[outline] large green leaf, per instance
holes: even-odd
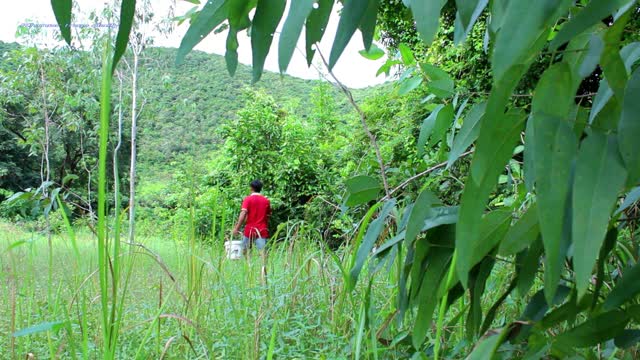
[[[357,176],[347,180],[346,185],[348,194],[346,201],[346,206],[355,206],[363,204],[376,198],[381,190],[381,187],[378,181],[372,177],[361,175],[362,176]]]
[[[467,338],[471,340],[475,339],[481,327],[483,318],[482,303],[482,296],[485,290],[487,281],[495,264],[495,259],[491,257],[486,257],[476,266],[472,269],[469,275],[469,285],[470,305],[467,318],[466,325]]]
[[[378,0],[369,1],[368,6],[360,24],[359,29],[362,35],[364,49],[368,51],[371,47],[373,41],[376,24],[378,8]]]
[[[511,212],[508,210],[496,210],[485,215],[481,223],[478,236],[474,238],[474,242],[466,243],[462,246],[457,247],[458,254],[457,269],[458,277],[464,286],[466,287],[468,283],[469,275],[470,270],[484,258],[504,237],[509,227],[511,219]]]
[[[559,17],[565,13],[572,2],[571,0],[541,0],[537,1],[521,0],[508,1],[502,20],[500,30],[496,36],[493,53],[491,59],[493,74],[496,83],[500,82],[503,77],[510,68],[517,64],[527,64],[545,43],[538,40],[543,36],[546,41],[546,34]]]
[[[569,41],[577,35],[583,32],[602,20],[603,19],[613,14],[617,9],[622,8],[625,4],[636,0],[593,0],[588,2],[586,6],[574,16],[566,23],[562,27],[551,43],[550,46],[552,50],[556,50],[563,44]]]
[[[72,0],[51,0],[51,5],[62,36],[67,43],[67,44],[71,45],[71,28],[72,6]]]
[[[626,173],[618,152],[615,137],[593,132],[581,145],[577,158],[575,180],[573,194],[573,211],[572,232],[574,248],[573,261],[575,271],[576,283],[579,298],[584,295],[588,287],[595,262],[606,233],[610,216],[618,194],[623,188],[626,178]]]
[[[448,104],[438,112],[432,132],[428,142],[426,146],[429,148],[434,147],[438,142],[442,141],[447,131],[451,127],[454,117],[454,110],[452,104]]]
[[[329,67],[330,71],[334,67],[353,35],[360,25],[368,10],[371,2],[377,3],[377,0],[345,0],[341,14],[335,38],[332,47],[329,60]]]
[[[482,12],[489,2],[489,0],[456,0],[456,6],[457,10],[455,24],[454,40],[456,44],[462,43],[466,37]]]
[[[131,31],[133,25],[136,5],[136,0],[122,0],[120,10],[120,21],[118,31],[116,38],[114,53],[112,64],[112,73],[114,72],[119,62],[126,50],[128,44]]]
[[[595,97],[589,117],[589,123],[592,123],[596,117],[605,107],[613,95],[613,92],[606,79],[602,79]],[[624,63],[628,73],[630,73],[632,66],[640,57],[640,42],[634,42],[622,48],[620,55]]]
[[[445,71],[437,67],[426,63],[420,65],[428,80],[427,85],[429,91],[435,95],[440,98],[447,98],[451,97],[454,93],[454,81],[452,77]]]
[[[571,69],[567,63],[562,62],[554,65],[545,71],[537,85],[532,103],[531,131],[534,135],[532,144],[528,145],[532,154],[533,168],[538,199],[538,215],[545,251],[545,292],[548,301],[553,298],[560,276],[566,239],[562,240],[565,223],[565,213],[568,201],[570,170],[577,148],[577,141],[572,128],[566,120],[575,106],[574,97],[577,84],[572,79]]]
[[[569,203],[569,195],[571,171],[572,164],[577,150],[577,140],[570,125],[560,118],[543,115],[538,115],[532,118],[535,135],[533,147],[539,222],[545,251],[545,292],[547,299],[551,299],[559,282],[564,258],[564,250],[566,241],[563,237],[563,232],[566,208]]]
[[[434,128],[437,121],[438,115],[445,106],[441,104],[436,107],[430,114],[427,118],[424,119],[422,124],[420,130],[419,136],[417,142],[417,153],[418,157],[422,157],[425,152],[425,146],[428,140],[432,133]]]
[[[516,257],[516,270],[518,275],[517,284],[517,289],[520,297],[524,297],[532,287],[538,270],[540,266],[540,259],[542,255],[544,246],[539,236],[531,245],[528,250],[519,253]]]
[[[277,27],[283,15],[286,4],[286,0],[259,0],[256,9],[251,28],[251,36],[253,77],[253,81],[257,82],[260,78],[263,72],[265,60],[269,52],[274,36]]]
[[[474,105],[464,119],[462,127],[454,139],[451,151],[449,153],[447,164],[447,168],[451,167],[460,156],[477,138],[479,134],[481,120],[485,112],[486,106],[486,102],[481,102]]]
[[[484,119],[488,121],[482,125],[481,130],[474,157],[471,165],[472,169],[465,184],[460,211],[460,217],[456,230],[456,249],[471,248],[478,242],[482,214],[485,210],[485,206],[491,193],[497,182],[499,175],[504,171],[505,167],[513,153],[513,149],[519,140],[525,115],[518,113],[501,114],[500,106],[490,106],[491,99],[486,108],[491,109],[495,107],[493,111],[488,111]],[[464,272],[463,269],[458,268],[459,273]],[[459,260],[458,264],[464,262]]]
[[[290,7],[289,12],[283,26],[279,41],[278,56],[279,67],[281,72],[285,72],[289,64],[296,47],[299,38],[305,21],[313,8],[314,0],[298,0],[290,2]]]
[[[625,91],[621,118],[618,127],[618,141],[621,154],[629,174],[629,182],[635,184],[640,178],[640,67],[633,72],[633,73],[627,84]]]
[[[391,199],[385,202],[377,218],[371,222],[359,246],[356,254],[355,261],[350,271],[350,280],[349,289],[353,289],[359,276],[360,272],[380,235],[383,229],[389,214],[394,208],[396,203],[395,199]]]
[[[177,52],[176,63],[179,64],[183,61],[185,56],[205,37],[227,18],[229,9],[229,4],[227,0],[209,0],[191,23],[189,28],[183,37],[179,48]]]
[[[633,267],[627,269],[622,272],[622,277],[616,284],[614,288],[607,297],[603,306],[603,310],[607,311],[619,307],[629,300],[634,299],[637,294],[640,293],[640,274],[640,263],[636,263]]]
[[[433,40],[438,30],[440,14],[442,7],[446,4],[447,0],[411,0],[410,6],[416,25],[416,27],[422,39],[427,46],[429,46]]]
[[[238,32],[236,28],[230,27],[227,35],[225,57],[225,62],[227,67],[228,73],[232,76],[234,76],[237,69],[238,61],[238,54],[237,50],[239,46],[239,43],[237,38]]]
[[[589,319],[585,322],[559,335],[555,339],[555,343],[561,346],[565,346],[569,348],[594,346],[613,338],[622,332],[629,321],[629,316],[622,311],[614,310],[599,315]]]
[[[535,90],[535,94],[532,101],[532,113],[535,114],[543,113],[565,119],[575,106],[574,96],[576,91],[572,78],[570,66],[565,62],[555,64],[545,71],[538,83]],[[553,103],[553,106],[548,105]]]
[[[537,212],[537,205],[535,204],[529,207],[520,219],[510,228],[505,236],[504,240],[500,243],[499,254],[503,256],[507,256],[516,254],[525,249],[537,239],[540,233]]]
[[[418,310],[412,335],[413,344],[415,348],[419,348],[426,338],[427,335],[432,326],[432,319],[433,313],[438,302],[438,297],[434,295],[434,289],[437,289],[445,276],[446,271],[452,255],[452,250],[441,247],[431,247],[426,260],[426,266],[423,270],[423,276],[419,292],[417,296],[418,306]]]
[[[410,214],[406,229],[405,238],[406,244],[411,244],[422,230],[426,219],[433,214],[431,207],[441,202],[430,190],[424,189],[417,198]]]
[[[310,66],[315,55],[314,44],[319,43],[323,36],[327,26],[330,17],[334,2],[333,0],[319,0],[316,7],[313,9],[307,18],[305,27],[306,51],[307,64]]]

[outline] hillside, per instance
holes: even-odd
[[[139,87],[141,91],[144,105],[140,120],[140,159],[142,163],[165,164],[174,159],[178,153],[205,153],[213,149],[217,142],[215,131],[217,126],[226,119],[233,118],[237,110],[244,106],[243,91],[248,88],[260,89],[270,95],[282,106],[300,116],[304,117],[311,104],[310,96],[313,90],[322,81],[318,80],[305,80],[275,73],[265,73],[260,82],[251,85],[251,67],[240,64],[234,78],[228,74],[223,56],[196,51],[190,54],[180,66],[175,64],[176,49],[164,48],[151,48],[145,54],[141,66]],[[349,110],[343,96],[336,89],[331,89],[345,113]]]

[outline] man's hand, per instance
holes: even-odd
[[[232,232],[233,234],[234,235],[239,235],[240,232],[238,228],[234,228]]]

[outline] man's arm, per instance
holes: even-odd
[[[247,210],[246,209],[242,209],[238,218],[236,225],[235,225],[233,230],[233,234],[239,234],[239,230],[242,225],[246,219]]]

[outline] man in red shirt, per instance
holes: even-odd
[[[237,222],[233,230],[233,234],[239,234],[239,230],[242,225],[246,221],[243,234],[243,244],[245,249],[251,248],[254,243],[260,251],[264,248],[269,237],[268,230],[268,222],[271,214],[270,201],[264,196],[260,194],[263,185],[260,180],[254,180],[250,185],[251,194],[245,198],[242,203],[242,208]]]

